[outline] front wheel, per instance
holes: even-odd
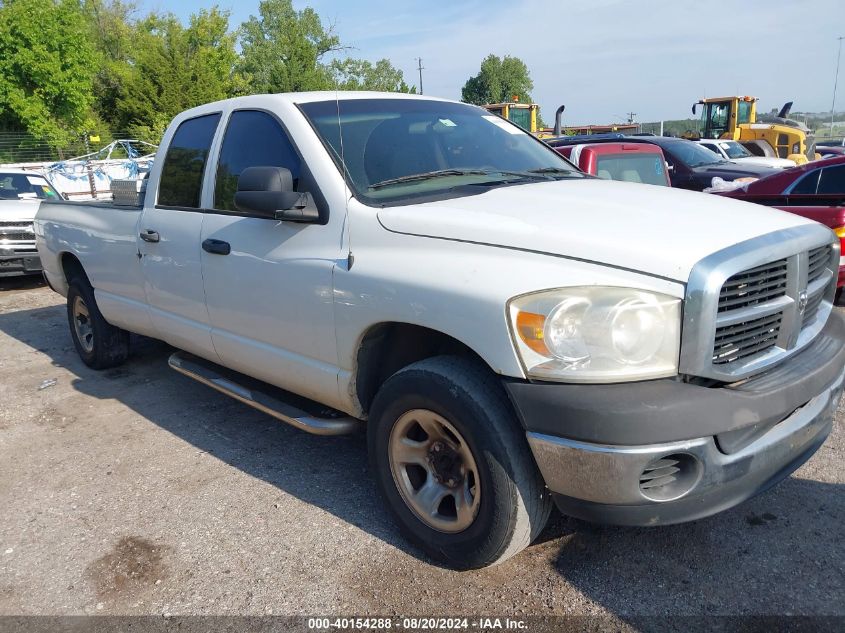
[[[129,355],[129,333],[108,323],[101,314],[95,300],[94,291],[87,279],[76,278],[70,282],[67,298],[67,313],[72,338],[79,356],[87,366],[96,369],[104,369],[122,364]]]
[[[380,389],[372,406],[368,435],[370,460],[379,488],[405,536],[432,557],[454,569],[482,568],[503,561],[526,547],[544,529],[552,504],[521,429],[498,379],[484,366],[471,359],[444,356],[420,361],[394,374]]]

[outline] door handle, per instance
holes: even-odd
[[[140,232],[140,238],[144,241],[151,243],[156,243],[160,241],[160,237],[159,233],[153,230],[148,229]]]
[[[213,239],[207,239],[202,242],[202,249],[210,254],[227,255],[231,252],[231,247],[229,243],[221,240]]]

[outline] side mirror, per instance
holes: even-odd
[[[245,169],[239,177],[234,202],[236,209],[242,212],[264,218],[286,221],[309,223],[319,222],[319,213],[308,194],[294,191],[292,174],[288,169],[280,167],[256,166]]]

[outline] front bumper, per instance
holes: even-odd
[[[676,523],[705,517],[733,506],[782,480],[809,458],[829,435],[845,380],[845,322],[836,312],[813,343],[775,369],[737,385],[709,388],[671,381],[654,381],[624,385],[580,386],[570,392],[571,385],[505,384],[524,424],[535,460],[561,512],[587,520],[624,525],[654,525]],[[556,398],[558,406],[555,415],[550,407]],[[551,392],[553,387],[564,387],[563,391]]]
[[[37,252],[21,252],[8,255],[0,255],[0,277],[4,277],[35,274],[42,273],[42,265]]]

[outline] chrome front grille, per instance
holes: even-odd
[[[782,316],[781,312],[755,319],[717,328],[713,350],[713,364],[722,365],[735,362],[762,352],[774,346],[780,334]]]
[[[828,244],[814,249],[809,252],[808,263],[808,285],[821,278],[824,273],[830,258],[831,248]]]
[[[786,294],[787,270],[787,259],[782,259],[777,261],[765,264],[742,272],[732,276],[722,286],[719,298],[718,312],[726,312],[740,309],[769,301]]]
[[[705,258],[693,268],[687,288],[680,367],[682,373],[732,382],[760,372],[801,349],[821,331],[832,309],[839,263],[839,243],[832,242],[829,230],[821,226],[807,225],[773,233],[741,243]]]
[[[818,292],[814,297],[809,297],[802,319],[802,328],[803,328],[812,323],[817,317],[823,302],[824,296],[824,292]]]
[[[31,241],[35,239],[35,234],[32,232],[7,232],[0,229],[0,241],[6,240],[11,241]]]
[[[20,221],[0,221],[0,240],[15,241],[35,241],[35,236],[32,222]]]

